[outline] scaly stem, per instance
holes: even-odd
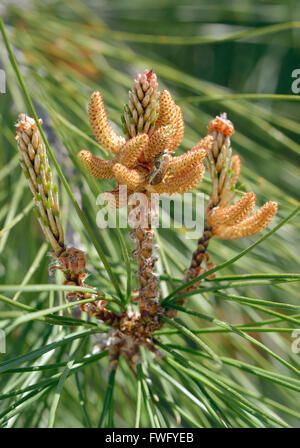
[[[52,150],[44,133],[40,123],[35,109],[22,76],[8,39],[5,29],[3,21],[0,16],[0,30],[12,65],[24,95],[29,109],[36,123],[36,125],[40,133],[48,153],[66,190],[81,221],[106,269],[108,275],[119,297],[122,297],[122,293],[119,286],[118,282],[100,245],[85,215],[82,211],[72,191]]]

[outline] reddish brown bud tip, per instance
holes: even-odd
[[[150,83],[151,77],[152,79],[153,70],[152,68],[146,75],[148,83],[149,81]]]

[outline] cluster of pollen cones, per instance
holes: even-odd
[[[124,125],[127,131],[126,138],[121,137],[116,134],[108,120],[102,97],[98,90],[91,95],[89,106],[89,114],[91,127],[98,142],[107,149],[111,151],[114,156],[113,160],[104,160],[92,155],[89,151],[83,150],[77,155],[91,175],[99,179],[115,179],[119,185],[126,185],[129,196],[135,191],[172,194],[177,193],[182,194],[195,188],[201,182],[204,172],[203,161],[208,151],[212,148],[213,141],[210,135],[204,138],[188,152],[179,156],[172,156],[182,139],[184,131],[184,124],[181,109],[175,103],[170,93],[166,90],[161,92],[158,100],[156,76],[153,72],[146,70],[143,74],[138,76],[129,95],[129,103],[125,108],[124,117]],[[119,194],[118,186],[112,193],[116,196],[116,207],[120,206],[118,198]]]
[[[256,197],[253,192],[245,193],[234,205],[235,189],[239,177],[241,166],[241,158],[237,155],[232,156],[230,137],[234,131],[232,123],[227,118],[225,113],[210,122],[209,127],[209,133],[213,138],[214,142],[212,150],[207,155],[207,160],[208,168],[212,181],[213,189],[207,211],[207,225],[212,227],[213,236],[224,240],[233,239],[237,239],[256,234],[265,228],[271,221],[277,211],[277,203],[270,201],[265,204],[257,211],[251,215],[251,213],[255,207]]]

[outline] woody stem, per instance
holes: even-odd
[[[193,254],[191,263],[190,267],[186,270],[184,278],[183,283],[186,283],[199,275],[201,271],[201,267],[203,260],[208,258],[207,253],[207,248],[210,240],[212,236],[212,227],[208,224],[206,224],[203,232],[197,243],[197,247]],[[167,317],[172,318],[176,317],[177,313],[177,310],[169,308],[166,313]],[[181,298],[174,301],[174,305],[182,306],[185,302],[185,298]],[[197,283],[191,287],[183,290],[181,293],[182,294],[188,291],[197,287]]]
[[[136,258],[138,266],[138,304],[142,317],[153,315],[157,310],[160,293],[158,286],[157,276],[155,272],[155,266],[157,259],[153,253],[155,241],[155,235],[154,231],[151,227],[151,215],[152,217],[151,203],[148,196],[147,199],[147,207],[142,207],[139,213],[144,213],[144,219],[140,220],[141,224],[132,229],[131,235],[136,243],[136,248],[133,252],[133,256]]]

